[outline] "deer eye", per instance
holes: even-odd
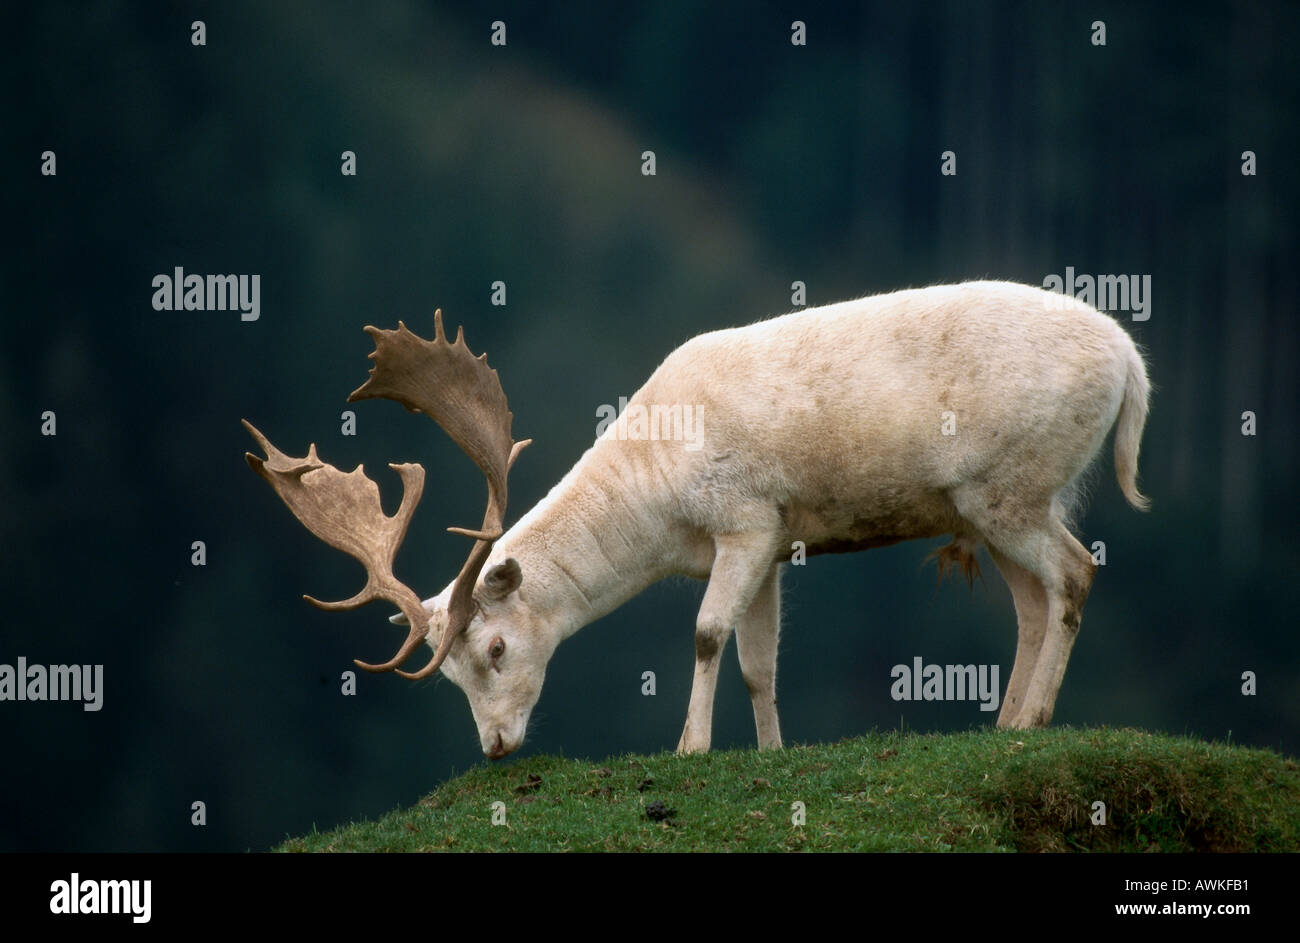
[[[493,639],[489,651],[490,657],[494,660],[499,659],[505,653],[505,642],[502,637],[498,636]]]

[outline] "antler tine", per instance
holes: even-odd
[[[426,639],[428,630],[428,614],[420,604],[418,597],[403,584],[394,580],[395,584],[388,593],[376,590],[370,580],[362,591],[349,599],[335,602],[322,601],[309,595],[304,595],[304,599],[316,607],[326,611],[343,611],[352,610],[372,601],[384,598],[397,605],[407,619],[409,627],[408,635],[394,657],[385,663],[375,664],[353,659],[356,665],[369,672],[378,673],[393,671],[405,662]],[[416,609],[424,613],[425,624],[421,624],[419,617],[412,619],[412,613]]]
[[[385,599],[397,605],[409,621],[408,637],[394,657],[381,665],[354,660],[359,667],[371,672],[390,672],[406,661],[427,636],[430,617],[415,593],[392,574],[393,558],[405,535],[423,490],[425,471],[419,464],[389,465],[403,479],[403,499],[397,512],[392,518],[383,513],[377,484],[366,475],[361,465],[348,474],[319,459],[313,443],[305,459],[294,459],[277,450],[262,433],[245,420],[243,424],[267,453],[267,460],[246,452],[247,463],[268,482],[302,524],[320,539],[358,559],[367,570],[367,582],[361,591],[349,599],[326,603],[309,596],[303,597],[321,609],[334,611],[354,609],[376,599]]]
[[[489,502],[482,529],[477,532],[455,527],[447,528],[452,532],[476,538],[476,543],[457,577],[448,605],[448,623],[434,656],[421,670],[412,673],[398,670],[398,674],[411,680],[420,680],[433,674],[443,663],[456,635],[466,627],[472,617],[473,606],[472,591],[489,556],[492,547],[503,531],[505,507],[504,496],[498,495],[489,482]],[[533,441],[529,439],[514,443],[506,467],[507,474],[519,453]]]
[[[442,665],[456,636],[467,627],[474,612],[473,590],[494,543],[504,532],[508,474],[519,453],[532,441],[514,442],[511,431],[513,417],[496,371],[488,366],[486,354],[474,356],[465,343],[463,326],[458,327],[455,342],[447,342],[440,308],[434,314],[434,338],[428,341],[415,335],[400,321],[397,330],[382,330],[369,325],[365,329],[377,346],[369,356],[375,363],[366,382],[349,396],[349,402],[376,397],[391,398],[414,412],[422,412],[436,421],[484,473],[488,484],[488,504],[479,530],[453,527],[449,531],[476,539],[475,543],[454,584],[448,606],[448,619],[433,659],[417,672],[397,672],[411,680],[429,676]]]

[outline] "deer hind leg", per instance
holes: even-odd
[[[1047,622],[1047,595],[1040,581],[1029,571],[1015,563],[993,547],[988,547],[989,553],[1011,590],[1018,621],[1018,640],[1014,665],[997,722],[998,727],[1012,727],[1024,703],[1025,696],[1043,643]]]
[[[772,569],[776,548],[775,530],[716,536],[714,562],[702,605],[697,618],[695,637],[696,660],[692,689],[684,730],[677,749],[681,753],[705,752],[710,749],[713,705],[721,653],[734,626],[747,613]]]
[[[736,628],[737,648],[742,674],[752,702],[759,749],[781,748],[782,744],[776,703],[775,684],[780,617],[780,586],[781,564],[773,564],[748,609],[738,622]]]
[[[1040,585],[1046,605],[1042,636],[1035,658],[1023,644],[1035,638],[1031,620],[1028,634],[1022,619],[1020,645],[999,724],[1023,729],[1048,726],[1072,648],[1080,627],[1081,613],[1095,570],[1090,554],[1069,532],[1062,520],[1059,507],[1049,498],[1039,502],[1012,502],[1004,496],[977,491],[963,491],[953,494],[954,503],[960,515],[979,530],[1000,568],[1004,559],[1029,573]],[[1029,673],[1018,709],[1010,704],[1017,685],[1026,681],[1025,672]],[[1013,587],[1019,618],[1022,598]]]
[[[1089,553],[1070,533],[1061,520],[1053,520],[1050,535],[1045,544],[1042,580],[1049,601],[1043,645],[1033,671],[1021,710],[1012,725],[1019,728],[1044,727],[1050,722],[1071,651],[1080,628],[1082,608],[1089,592],[1096,568]]]

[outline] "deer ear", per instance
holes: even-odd
[[[508,558],[489,569],[483,579],[484,590],[489,597],[495,599],[503,599],[519,588],[522,580],[522,572],[519,563],[513,558]]]

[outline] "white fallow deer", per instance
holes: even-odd
[[[452,529],[476,540],[461,574],[442,593],[425,601],[391,575],[392,561],[423,488],[422,466],[396,465],[406,490],[397,515],[383,515],[376,486],[359,467],[347,476],[315,455],[291,460],[248,425],[269,458],[246,457],[310,530],[367,565],[367,587],[337,609],[384,597],[402,609],[392,620],[411,627],[395,658],[368,670],[393,671],[426,641],[436,653],[415,679],[440,670],[466,693],[485,755],[497,759],[519,749],[549,661],[560,642],[665,577],[678,574],[709,580],[695,626],[695,674],[679,752],[707,751],[720,654],[734,629],[742,674],[751,696],[759,748],[781,747],[775,692],[781,570],[797,541],[811,554],[852,551],[949,534],[955,539],[939,552],[941,568],[959,564],[970,577],[981,542],[1010,586],[1018,621],[1018,647],[998,726],[1028,728],[1049,723],[1096,567],[1066,526],[1079,479],[1114,426],[1114,458],[1120,489],[1135,509],[1147,507],[1135,481],[1149,387],[1143,359],[1116,321],[1074,298],[1006,282],[974,282],[893,293],[795,312],[747,326],[702,334],[673,351],[628,403],[625,412],[694,410],[694,441],[611,424],[562,480],[509,530],[504,529],[508,469],[526,443],[512,440],[511,415],[496,372],[458,340],[448,343],[437,313],[434,340],[367,327],[376,344],[371,376],[350,400],[384,396],[433,417],[483,470],[489,485],[489,506],[479,530]]]

